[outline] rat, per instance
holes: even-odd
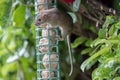
[[[68,49],[69,53],[71,66],[71,70],[69,74],[70,77],[73,71],[73,67],[72,54],[70,42],[70,35],[74,30],[73,20],[72,19],[70,15],[65,12],[60,10],[57,8],[50,8],[52,9],[44,10],[40,11],[38,15],[35,20],[35,25],[38,26],[42,24],[47,23],[51,25],[53,27],[54,27],[58,26],[61,32],[61,36],[62,36],[61,40],[65,40],[63,39],[67,38]]]
[[[51,8],[53,9],[44,10],[40,11],[35,21],[35,25],[38,26],[44,23],[48,23],[52,25],[53,27],[58,26],[61,32],[62,37],[63,41],[65,37],[72,32],[73,28],[73,21],[71,17],[66,13],[62,11],[60,11],[60,10],[56,8]]]

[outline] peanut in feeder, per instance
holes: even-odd
[[[47,29],[43,29],[41,35],[42,33],[42,38],[44,35],[44,37],[48,36],[48,34],[49,32],[51,44],[55,44],[56,40],[56,32],[53,28],[49,29],[51,28]],[[51,26],[50,24],[49,26]]]
[[[58,64],[58,61],[57,63],[58,59],[58,55],[56,54],[50,54],[50,59],[48,54],[45,54],[43,58],[43,64],[46,69],[52,68],[50,69],[56,69]],[[50,66],[49,64],[50,62]]]
[[[50,47],[48,47],[49,41],[47,38],[43,38],[41,39],[40,39],[39,43],[41,46],[39,48],[40,51],[43,52],[48,52],[50,50],[51,51],[53,47],[51,45],[49,50],[48,48]],[[51,44],[51,41],[50,42]]]
[[[53,72],[48,71],[50,70],[45,70],[41,72],[41,75],[44,80],[49,80],[50,77],[54,77],[55,73]]]

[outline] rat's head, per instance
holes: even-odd
[[[37,17],[36,16],[35,25],[38,26],[42,24],[47,22],[48,14],[46,13],[41,13],[43,12],[39,13]]]

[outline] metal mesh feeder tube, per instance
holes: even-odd
[[[58,40],[58,28],[54,27],[56,28],[47,28],[51,26],[50,24],[42,24],[44,25],[36,26],[36,52],[37,62],[36,60],[37,64],[37,80],[60,80],[60,68],[59,49],[58,45],[59,47]],[[57,0],[35,0],[35,11],[36,17],[40,11],[43,10],[56,7],[57,5]]]

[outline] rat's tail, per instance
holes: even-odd
[[[70,35],[67,35],[67,41],[69,54],[70,59],[71,69],[69,75],[70,77],[72,75],[73,71],[73,63],[72,56],[72,52],[70,42]]]

